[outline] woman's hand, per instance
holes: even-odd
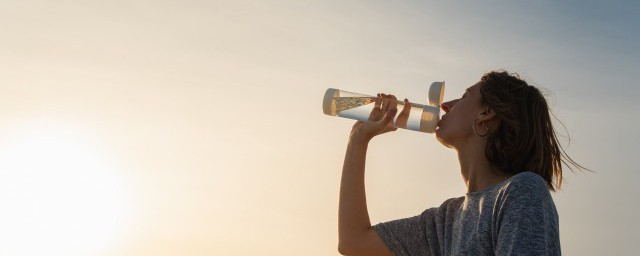
[[[397,112],[397,100],[394,95],[378,94],[374,104],[374,108],[370,114],[368,122],[357,121],[354,125],[351,132],[351,139],[361,140],[364,142],[368,142],[374,137],[378,135],[397,130],[397,127],[406,128],[411,107],[409,102],[406,98],[404,101],[404,106],[394,125],[394,118]]]

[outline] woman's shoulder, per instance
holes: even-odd
[[[508,215],[517,218],[534,214],[536,218],[541,216],[552,219],[554,223],[557,222],[558,216],[556,207],[546,182],[540,175],[532,172],[524,172],[516,175],[509,179],[499,191],[496,198],[495,205],[497,212],[497,216],[501,216]]]
[[[503,188],[522,189],[530,189],[543,190],[548,191],[548,187],[546,181],[539,175],[533,172],[527,171],[516,174],[513,176],[504,184]]]
[[[503,185],[499,190],[499,197],[506,198],[506,197],[515,198],[525,197],[531,200],[542,199],[550,199],[550,194],[549,189],[545,180],[541,176],[537,174],[532,172],[527,171],[525,172],[519,173],[513,176],[508,180]]]

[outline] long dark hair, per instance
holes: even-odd
[[[510,74],[503,70],[486,73],[480,80],[480,90],[482,98],[482,103],[491,108],[495,113],[500,122],[499,127],[487,136],[486,156],[489,161],[508,174],[515,174],[526,171],[532,171],[544,178],[550,190],[554,191],[560,188],[563,180],[562,173],[564,164],[573,170],[573,168],[586,169],[569,157],[559,143],[550,116],[550,112],[545,98],[537,87],[528,84],[516,74]]]

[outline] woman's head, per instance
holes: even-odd
[[[446,113],[443,117],[436,132],[437,137],[444,145],[458,149],[469,143],[476,142],[485,142],[485,156],[490,163],[507,174],[515,174],[525,171],[536,172],[545,179],[550,189],[554,190],[560,187],[562,180],[562,163],[567,161],[577,167],[581,167],[565,154],[558,142],[553,128],[547,103],[539,89],[528,84],[517,76],[512,75],[504,71],[494,71],[484,75],[479,82],[467,89],[462,98],[443,103],[442,108]]]

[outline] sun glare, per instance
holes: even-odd
[[[112,167],[96,147],[92,146],[91,137],[69,124],[47,121],[39,121],[28,125],[16,126],[0,136],[0,238],[0,255],[88,255],[103,251],[113,244],[114,240],[125,224],[127,205],[123,182],[116,169]]]

